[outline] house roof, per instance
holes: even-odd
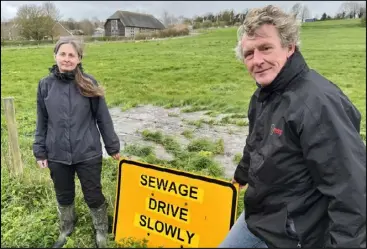
[[[106,19],[109,20],[114,20],[118,19],[122,22],[125,27],[135,27],[146,28],[159,29],[163,29],[165,28],[163,24],[157,19],[152,15],[137,13],[125,11],[116,11],[113,15]]]

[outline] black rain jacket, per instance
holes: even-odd
[[[341,247],[345,248],[358,247],[366,248],[366,148],[359,134],[361,117],[360,113],[347,97],[337,86],[313,70],[309,69],[300,52],[296,50],[275,79],[269,86],[257,89],[251,99],[248,112],[249,124],[249,133],[243,153],[243,157],[236,169],[234,179],[242,185],[249,184],[244,198],[245,210],[245,217],[249,230],[264,241],[270,247],[311,247],[315,248],[328,247]]]
[[[65,73],[60,73],[57,66],[55,64],[50,70],[50,75],[40,80],[37,93],[37,119],[35,137],[33,148],[34,155],[39,161],[44,159],[69,165],[74,164],[95,158],[102,155],[102,148],[100,138],[101,134],[108,155],[114,155],[120,151],[120,144],[119,139],[115,132],[112,120],[107,106],[104,97],[94,97],[94,101],[97,101],[98,105],[94,114],[92,107],[92,98],[82,96],[75,82],[75,75],[73,72]],[[90,75],[82,73],[96,84],[96,80]],[[82,69],[80,63],[78,66]]]

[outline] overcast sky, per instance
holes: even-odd
[[[117,10],[122,10],[153,14],[156,18],[161,19],[162,15],[165,10],[169,13],[177,17],[181,15],[191,18],[197,15],[202,15],[210,12],[214,14],[227,9],[232,9],[236,12],[240,12],[248,8],[259,7],[271,4],[278,6],[288,11],[298,1],[209,1],[68,1],[53,1],[58,9],[59,9],[64,20],[71,18],[78,20],[95,17],[104,21]],[[320,17],[325,12],[331,16],[335,15],[338,11],[342,1],[302,1],[302,3],[307,5],[311,12],[312,17]],[[1,17],[7,19],[15,17],[18,7],[24,4],[42,4],[44,1],[1,1]]]

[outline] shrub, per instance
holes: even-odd
[[[3,40],[1,45],[4,46],[31,46],[48,44],[52,44],[56,42],[56,40],[52,41],[53,40],[42,40],[38,41],[32,40]]]
[[[202,26],[200,22],[195,22],[193,26],[193,29],[200,29]]]
[[[145,146],[141,147],[137,145],[129,145],[124,148],[124,152],[130,155],[133,155],[141,157],[145,157],[153,153],[153,148],[150,146]]]
[[[144,140],[151,141],[152,141],[156,143],[162,144],[163,140],[163,135],[162,133],[158,131],[156,132],[152,132],[148,130],[143,130],[142,133],[141,133],[144,139]]]
[[[208,28],[213,26],[213,23],[209,20],[204,21],[201,25],[202,27],[203,28]]]
[[[187,150],[191,152],[195,152],[206,151],[211,152],[215,154],[223,154],[224,152],[224,143],[223,139],[220,139],[218,140],[214,143],[205,138],[201,138],[199,139],[194,140],[187,146]]]
[[[171,26],[168,28],[162,30],[151,32],[145,32],[139,33],[136,35],[135,36],[135,40],[142,40],[155,38],[159,38],[172,37],[189,35],[189,31],[188,26],[183,24],[178,24],[180,25]]]

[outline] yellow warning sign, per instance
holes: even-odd
[[[238,186],[226,181],[168,168],[129,160],[121,160],[119,164],[113,230],[116,242],[121,243],[124,239],[133,238],[140,240],[147,239],[149,247],[217,247],[223,240],[235,222],[238,197]]]

